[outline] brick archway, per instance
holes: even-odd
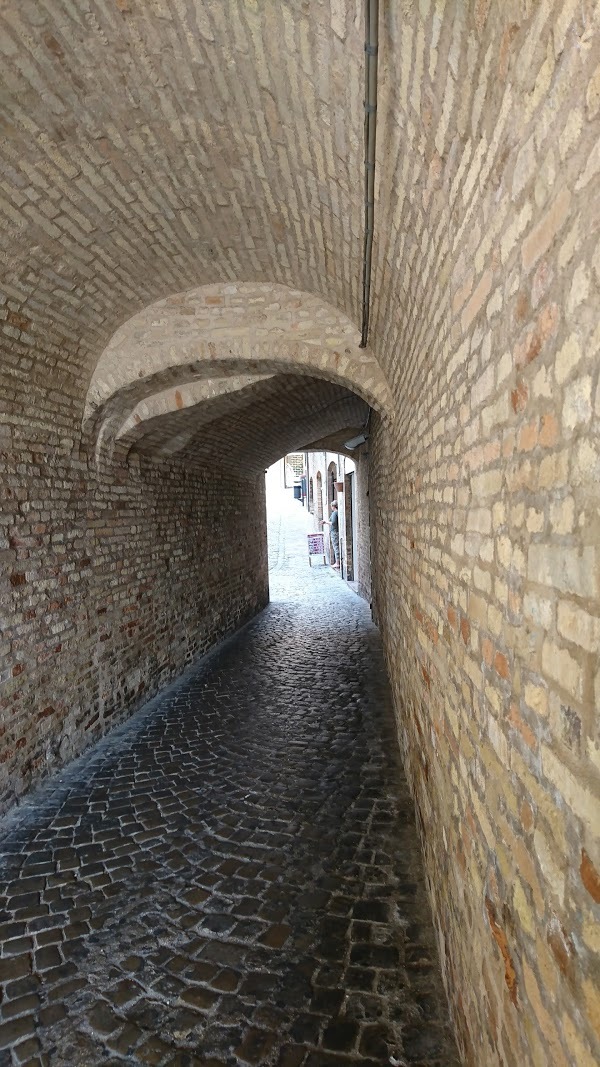
[[[83,419],[84,429],[96,438],[97,458],[113,448],[116,441],[133,432],[144,420],[194,404],[199,404],[218,393],[229,395],[269,376],[280,374],[308,375],[345,386],[386,417],[392,416],[393,405],[390,387],[374,355],[359,348],[359,334],[352,320],[317,296],[281,285],[219,283],[171,296],[144,309],[118,329],[101,355],[88,388]]]

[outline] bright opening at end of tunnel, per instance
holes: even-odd
[[[270,601],[308,595],[322,578],[338,580],[367,599],[369,586],[369,560],[360,541],[365,532],[358,520],[366,506],[364,481],[357,482],[357,466],[361,463],[339,453],[310,451],[289,453],[267,469],[265,475]]]

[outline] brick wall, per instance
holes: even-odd
[[[100,479],[85,452],[20,439],[12,453],[6,449],[0,457],[0,476],[6,492],[2,507],[0,601],[3,619],[2,672],[0,690],[0,805],[3,809],[33,783],[74,756],[162,686],[221,637],[239,627],[268,602],[265,544],[264,477],[239,480],[219,470],[200,474],[176,464],[138,460],[128,469],[113,469]]]
[[[402,741],[415,794],[448,991],[467,1064],[591,1065],[599,1060],[600,763],[598,709],[600,698],[600,451],[600,412],[598,298],[599,141],[598,9],[586,4],[477,5],[467,34],[462,5],[423,5],[412,32],[401,34],[400,13],[388,12],[406,76],[385,82],[386,188],[393,190],[378,219],[383,237],[378,258],[374,344],[395,385],[398,417],[388,433],[375,418],[371,452],[377,613],[384,634]]]
[[[358,584],[358,591],[363,598],[370,602],[371,598],[371,542],[370,519],[369,476],[369,464],[368,447],[361,446],[353,455],[356,466],[356,490],[357,512],[357,544],[355,548],[355,580]]]

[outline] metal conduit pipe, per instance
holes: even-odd
[[[365,187],[362,298],[362,323],[360,348],[366,348],[369,328],[372,251],[374,232],[375,180],[378,60],[379,0],[365,0],[365,65],[364,136],[365,145],[364,182]]]

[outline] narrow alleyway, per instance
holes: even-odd
[[[104,1064],[206,1065],[279,1064],[283,1067],[400,1063],[450,1067],[459,1063],[449,1033],[409,795],[399,766],[377,631],[371,623],[368,607],[327,568],[308,569],[305,541],[306,517],[299,504],[288,504],[282,515],[270,515],[272,603],[259,618],[59,777],[53,779],[2,824],[0,1063],[59,1067]]]

